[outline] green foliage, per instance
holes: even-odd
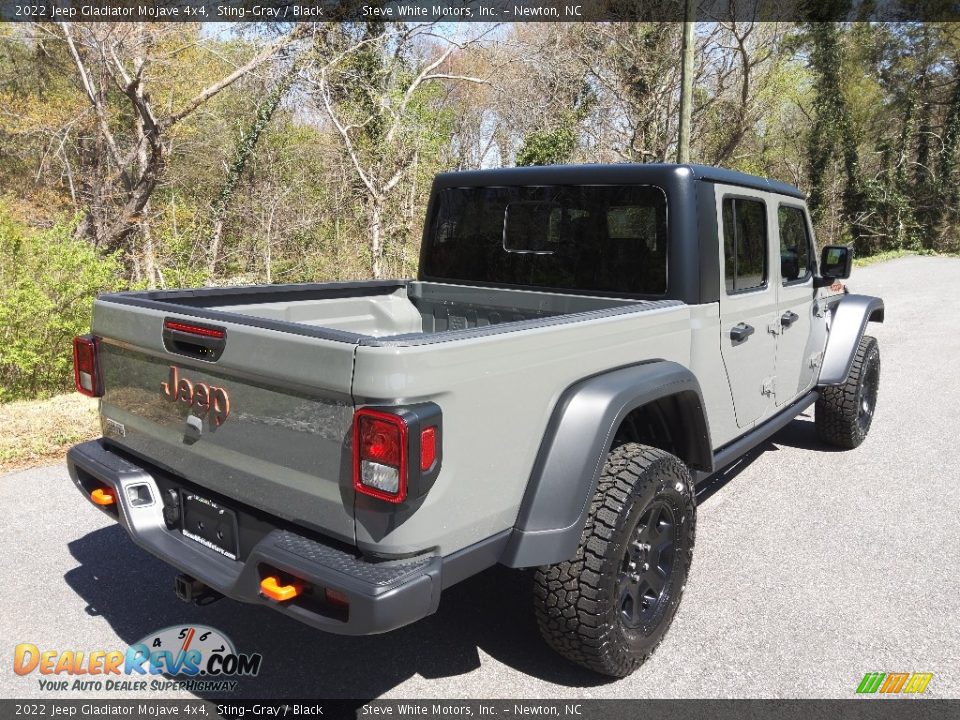
[[[890,250],[950,252],[960,247],[957,227],[960,216],[957,164],[957,148],[960,132],[960,50],[951,26],[943,23],[811,23],[805,27],[816,94],[809,111],[815,122],[806,137],[810,199],[821,235],[850,237],[861,257]]]
[[[923,228],[916,215],[909,191],[903,156],[905,141],[911,135],[909,118],[899,143],[899,151],[895,150],[889,142],[880,143],[880,153],[885,171],[864,184],[863,191],[866,204],[871,210],[871,220],[867,228],[878,228],[877,233],[882,233],[881,241],[860,249],[859,253],[865,255],[881,248],[897,251],[915,251],[921,249]],[[895,159],[899,152],[900,160]]]
[[[810,22],[809,32],[811,43],[810,62],[814,73],[816,117],[809,139],[808,154],[811,186],[810,203],[813,216],[818,220],[823,218],[826,204],[825,187],[830,166],[842,158],[846,182],[843,205],[847,218],[851,219],[860,212],[859,177],[859,158],[848,105],[841,81],[843,59],[843,31],[839,23]]]
[[[72,336],[89,332],[92,300],[99,292],[120,290],[124,287],[121,264],[115,256],[102,257],[87,242],[72,238],[70,225],[61,223],[47,230],[30,229],[14,220],[4,204],[0,201],[0,296],[0,401],[47,396],[70,389],[72,382]]]
[[[577,144],[576,136],[572,127],[564,126],[557,129],[533,132],[527,136],[517,153],[516,164],[520,166],[553,165],[569,162]]]
[[[201,248],[203,239],[209,235],[209,228],[196,211],[181,202],[172,199],[155,217],[155,237],[159,257],[163,260],[159,271],[165,287],[170,288],[202,287],[207,283],[207,273],[205,260]]]
[[[874,255],[862,257],[854,257],[854,267],[864,267],[905,257],[912,256],[935,256],[939,254],[929,250],[912,251],[904,250],[888,250]]]

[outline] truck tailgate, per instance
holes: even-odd
[[[104,385],[101,412],[104,436],[109,442],[214,493],[351,543],[355,540],[348,440],[353,412],[350,390],[356,346],[350,343],[290,333],[244,324],[216,321],[100,299],[95,305],[93,333],[101,339],[100,354]],[[186,324],[198,323],[224,330],[223,353],[213,362],[169,351],[162,337],[165,319]],[[183,391],[170,395],[171,378]]]

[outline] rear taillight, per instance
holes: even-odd
[[[418,405],[377,409],[368,407],[357,411],[354,418],[353,433],[353,478],[355,490],[359,493],[396,504],[423,496],[436,478],[440,470],[441,432],[441,415],[439,407],[431,402]]]
[[[75,337],[73,341],[74,370],[75,384],[77,391],[90,397],[100,397],[103,393],[102,382],[99,365],[98,350],[99,340],[96,336],[87,335]]]
[[[355,457],[354,466],[354,486],[357,491],[389,502],[400,503],[406,498],[408,453],[407,443],[408,429],[404,420],[399,416],[368,409],[361,409],[356,413],[354,428]]]

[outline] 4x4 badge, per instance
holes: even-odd
[[[163,397],[172,402],[181,402],[199,411],[200,415],[211,413],[210,419],[214,427],[218,427],[225,422],[230,413],[230,401],[228,392],[223,388],[206,384],[202,382],[194,383],[188,379],[179,375],[179,369],[171,364],[169,379],[161,384]]]

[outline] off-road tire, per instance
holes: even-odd
[[[591,670],[614,677],[625,677],[640,667],[661,643],[677,611],[690,567],[695,536],[696,514],[693,480],[686,466],[676,457],[664,451],[631,442],[612,449],[606,461],[574,559],[536,569],[534,577],[534,604],[538,624],[545,641],[564,657]],[[656,605],[646,606],[647,621],[635,626],[630,610],[636,608],[641,618],[643,602],[636,603],[627,587],[635,575],[627,572],[638,556],[646,578],[653,563],[654,571],[669,564]],[[667,548],[663,554],[651,552],[650,548]],[[638,547],[648,549],[637,556]]]
[[[815,408],[815,424],[819,440],[834,446],[849,449],[858,447],[867,436],[874,416],[880,380],[880,357],[879,346],[875,338],[866,335],[861,338],[850,372],[844,384],[821,388]]]

